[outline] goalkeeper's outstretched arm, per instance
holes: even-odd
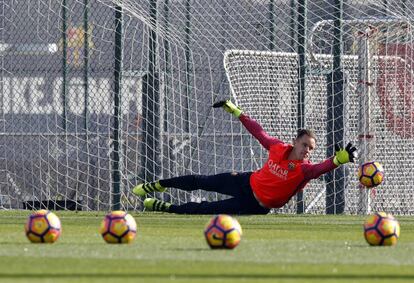
[[[357,149],[350,141],[345,148],[341,148],[337,143],[335,146],[335,155],[321,163],[317,164],[307,164],[303,165],[303,170],[304,174],[307,179],[315,179],[324,174],[344,164],[351,162],[354,163],[358,156]]]
[[[271,145],[279,143],[282,143],[282,141],[278,139],[267,134],[267,133],[257,121],[251,118],[241,110],[241,108],[232,103],[230,100],[223,100],[225,101],[220,101],[213,104],[213,107],[216,108],[222,107],[226,111],[230,113],[239,119],[247,130],[258,140],[263,147],[269,150]]]

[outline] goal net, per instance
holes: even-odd
[[[358,145],[363,154],[361,160],[376,160],[384,165],[386,177],[382,187],[368,191],[360,189],[356,177],[357,164],[346,166],[343,175],[311,181],[303,195],[304,213],[326,213],[330,205],[343,205],[345,213],[366,213],[371,210],[383,210],[397,214],[413,214],[413,181],[411,160],[413,137],[412,77],[413,70],[411,3],[360,1],[348,1],[342,8],[343,24],[339,33],[335,20],[338,14],[331,0],[311,1],[305,8],[302,1],[96,0],[73,0],[55,1],[5,1],[2,6],[0,53],[0,125],[2,129],[0,148],[0,209],[33,209],[42,208],[88,210],[130,209],[143,210],[142,200],[130,194],[131,188],[138,183],[187,174],[213,174],[235,171],[251,171],[260,168],[268,154],[236,119],[223,110],[210,108],[214,101],[231,98],[270,133],[287,142],[292,141],[299,126],[313,128],[318,136],[318,146],[311,161],[320,162],[328,157],[327,148],[331,147],[331,132],[326,128],[340,116],[344,142],[351,141]],[[198,190],[190,193],[169,189],[156,197],[177,204],[190,201],[216,200],[227,197]],[[326,78],[339,68],[343,75],[343,102],[341,113],[332,112],[327,99],[329,86],[337,83]],[[284,208],[273,211],[277,213],[296,213],[298,203],[294,197]],[[343,197],[337,195],[342,189]]]
[[[387,93],[392,93],[396,96],[405,96],[409,90],[406,84],[414,78],[411,68],[403,58],[393,55],[371,57],[372,85],[373,89],[369,107],[370,135],[369,144],[361,134],[360,123],[362,111],[367,111],[367,106],[361,102],[358,86],[361,80],[359,65],[361,59],[354,55],[344,55],[342,59],[343,69],[347,76],[346,99],[344,103],[346,139],[360,146],[360,162],[376,160],[386,167],[386,181],[377,189],[371,189],[369,196],[361,203],[361,194],[368,191],[360,186],[357,178],[358,164],[349,164],[346,171],[345,212],[354,213],[383,210],[401,213],[409,213],[413,204],[411,196],[412,174],[408,172],[403,176],[398,161],[411,154],[411,126],[402,122],[406,117],[403,110],[394,109],[394,101]],[[286,140],[293,140],[297,125],[296,113],[298,81],[298,55],[294,53],[249,51],[243,50],[232,50],[225,53],[225,64],[232,92],[239,105],[258,120],[267,132]],[[308,82],[306,86],[307,94],[305,98],[306,127],[314,130],[318,137],[318,145],[311,159],[321,161],[326,158],[327,130],[327,80],[325,72],[332,69],[333,59],[331,55],[319,55],[314,56],[315,62],[311,62],[306,78]],[[304,195],[305,211],[316,213],[321,210],[326,211],[326,188],[336,184],[329,184],[323,177],[309,184]],[[268,157],[264,154],[251,156],[261,163]],[[398,97],[405,101],[400,103],[409,103],[409,97]],[[404,82],[401,79],[401,73],[405,74]],[[394,198],[396,193],[402,198]],[[413,167],[408,165],[410,171]]]

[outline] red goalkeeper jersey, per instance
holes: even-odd
[[[257,122],[246,115],[242,113],[240,120],[249,132],[258,139],[258,140],[265,148],[269,150],[269,155],[268,159],[262,168],[252,173],[250,180],[250,184],[255,195],[259,202],[264,206],[268,208],[279,208],[286,204],[298,191],[303,189],[310,180],[317,178],[323,174],[336,168],[332,158],[330,158],[319,164],[313,164],[309,161],[305,160],[289,160],[287,159],[293,147],[292,145],[284,143],[278,139],[268,135]]]

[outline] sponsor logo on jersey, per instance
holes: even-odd
[[[274,160],[269,159],[267,165],[268,163],[269,169],[269,171],[273,174],[282,179],[286,180],[288,177],[288,173],[289,171],[287,169],[283,168],[278,164],[273,161]]]

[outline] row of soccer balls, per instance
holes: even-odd
[[[227,215],[218,215],[211,218],[206,226],[204,233],[208,244],[212,248],[228,248],[232,249],[238,245],[241,239],[242,231],[240,224],[235,218]],[[56,214],[48,210],[39,210],[32,213],[28,218],[25,225],[25,232],[28,239],[33,243],[53,243],[57,241],[62,232],[62,228],[60,220]],[[129,243],[133,242],[136,236],[136,230],[137,226],[135,220],[131,215],[124,211],[112,211],[105,216],[100,225],[99,232],[107,243]]]
[[[204,229],[204,234],[208,245],[213,249],[233,249],[240,243],[242,235],[242,229],[238,221],[234,218],[228,215],[221,214],[211,218]],[[383,212],[379,212],[369,216],[364,223],[364,235],[366,240],[370,245],[377,246],[390,246],[396,244],[400,234],[400,226],[397,220],[391,215]],[[54,213],[47,210],[40,210],[31,214],[26,222],[25,229],[26,235],[29,240],[34,243],[53,243],[58,239],[62,231],[60,219]],[[130,243],[135,239],[136,233],[136,223],[133,217],[125,211],[114,211],[107,214],[102,222],[99,230],[104,240],[108,243]]]

